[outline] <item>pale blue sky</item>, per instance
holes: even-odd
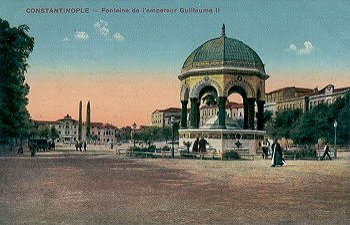
[[[0,11],[0,17],[9,21],[12,26],[27,24],[31,29],[30,33],[35,39],[35,47],[30,59],[31,71],[49,73],[70,72],[99,74],[106,72],[151,73],[178,74],[185,59],[193,50],[206,41],[219,36],[222,23],[226,24],[226,33],[228,37],[239,39],[256,51],[266,65],[266,73],[282,76],[284,72],[303,73],[310,72],[338,72],[350,74],[350,1],[346,0],[289,1],[283,0],[201,1],[45,1],[28,1],[6,0],[1,2]],[[138,13],[119,14],[113,13],[108,14],[100,12],[102,8],[120,8],[138,8],[213,8],[220,8],[220,14],[177,13],[173,14],[151,14]],[[26,14],[26,9],[39,7],[75,7],[90,8],[90,14]],[[108,37],[103,36],[93,25],[100,20],[106,21],[108,25],[102,26],[109,31]],[[74,39],[75,32],[83,32],[81,37],[88,34],[86,41]],[[113,39],[114,33],[118,33],[125,39],[117,41]],[[68,37],[71,41],[62,41]],[[304,43],[308,46],[305,50]]]
[[[151,112],[157,109],[180,105],[179,97],[180,83],[177,77],[186,58],[196,48],[210,39],[220,37],[222,23],[226,24],[226,36],[240,40],[256,51],[265,64],[266,73],[271,76],[266,82],[266,92],[288,86],[312,88],[317,87],[322,88],[328,84],[334,84],[336,88],[350,86],[350,0],[344,0],[252,0],[200,1],[158,0],[120,1],[92,1],[2,0],[0,6],[0,17],[8,21],[13,26],[26,24],[31,28],[30,35],[35,38],[35,48],[29,59],[30,68],[27,75],[27,81],[30,85],[29,102],[28,108],[33,118],[41,120],[55,120],[68,113],[77,118],[78,102],[83,99],[84,105],[89,99],[92,107],[94,121],[103,121],[118,125],[149,124]],[[149,13],[106,14],[101,12],[102,8],[120,8],[176,8],[179,12],[179,8],[220,8],[220,13],[207,14],[189,13],[159,14]],[[27,8],[47,8],[46,7],[89,8],[90,14],[38,14],[26,13]]]

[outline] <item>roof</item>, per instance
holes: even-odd
[[[171,107],[170,108],[162,109],[157,109],[151,114],[158,112],[181,112],[181,108]]]
[[[326,89],[330,87],[334,90],[333,91],[332,93],[340,93],[348,91],[350,91],[350,87],[337,88],[336,90],[334,87],[334,85],[330,84],[326,86],[323,89],[319,90],[318,90],[314,93],[311,95],[317,95],[326,93]]]
[[[226,105],[226,109],[228,108],[233,109],[242,108],[244,107],[242,103],[230,102],[229,101]],[[200,107],[202,108],[200,109],[204,109],[208,108],[206,109],[214,108],[218,108],[218,105],[211,105],[209,106],[205,105]]]
[[[45,121],[39,120],[35,120],[33,121],[37,124],[45,125],[46,124],[55,124],[58,122],[56,121]]]
[[[310,94],[313,90],[314,89],[304,88],[292,86],[288,87],[286,87],[271,91],[271,92],[265,94],[268,95],[274,93],[282,92],[290,89],[294,89],[296,93],[297,92],[299,93],[301,92],[305,92],[309,93],[310,91]]]
[[[242,68],[257,69],[265,74],[264,65],[262,61],[255,51],[248,46],[242,42],[238,40],[226,37],[225,34],[224,25],[221,37],[212,39],[206,42],[193,51],[187,58],[184,63],[182,69],[182,73],[186,72],[192,69],[206,68],[221,67],[226,66]]]
[[[105,125],[101,122],[92,122],[90,123],[91,127],[93,126],[96,127],[102,127]]]

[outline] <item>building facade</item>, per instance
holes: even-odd
[[[243,104],[232,102],[228,102],[226,105],[226,114],[227,114],[229,118],[236,120],[243,119],[244,115],[244,108]],[[200,107],[200,126],[202,126],[211,118],[217,115],[218,115],[219,109],[217,105],[211,105],[209,106],[205,105]]]
[[[53,127],[58,131],[59,138],[55,141],[63,143],[75,143],[78,139],[78,134],[79,124],[78,120],[73,119],[68,113],[64,118],[54,121],[33,121],[38,129],[41,129],[46,127],[50,129]],[[105,124],[98,122],[92,122],[90,132],[90,142],[97,143],[105,143],[117,141],[116,139],[116,135],[118,131],[118,128],[110,124]],[[82,123],[82,140],[86,140],[86,123]]]
[[[175,121],[179,121],[181,118],[181,109],[179,108],[172,107],[170,108],[160,110],[158,109],[153,112],[151,116],[151,125],[153,126],[160,127],[171,126],[171,120],[172,116],[175,120]]]
[[[275,90],[266,94],[266,103],[264,109],[272,112],[275,117],[277,112],[286,111],[284,110],[300,109],[304,112],[309,110],[321,103],[330,104],[334,103],[337,99],[345,95],[349,90],[350,92],[350,87],[335,89],[333,85],[330,84],[320,90],[317,88],[312,89],[293,87],[286,87],[281,89]]]

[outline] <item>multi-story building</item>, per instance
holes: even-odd
[[[286,87],[281,89],[275,90],[271,92],[266,94],[266,102],[264,106],[265,110],[271,111],[274,115],[278,112],[286,110],[295,109],[300,109],[304,111],[311,109],[317,105],[323,103],[330,104],[336,101],[336,99],[341,97],[345,95],[349,90],[350,92],[350,87],[335,89],[333,85],[328,85],[320,90],[316,89],[318,88],[312,89],[293,87]]]
[[[57,142],[68,143],[75,143],[78,139],[78,134],[79,124],[78,120],[73,119],[68,113],[64,118],[54,121],[34,121],[38,128],[45,127],[51,129],[51,127],[55,127],[58,132],[59,137]],[[110,124],[104,124],[100,122],[91,122],[91,126],[90,130],[91,140],[92,142],[101,143],[113,142],[116,141],[116,133],[118,132],[118,128]],[[82,123],[82,140],[86,140],[86,123]]]
[[[152,114],[152,126],[163,127],[167,126],[171,126],[171,117],[174,117],[175,121],[180,121],[181,119],[181,109],[179,108],[175,108],[171,107],[173,108],[169,108],[162,110],[156,109]],[[236,120],[241,119],[243,119],[244,113],[244,111],[243,104],[232,102],[228,102],[226,106],[226,112],[228,116],[229,117]],[[209,106],[205,105],[200,107],[200,124],[201,126],[205,124],[208,120],[209,119],[217,115],[218,111],[218,107],[217,105],[213,105]],[[189,117],[190,113],[190,112],[189,108],[187,112],[187,117]],[[189,121],[189,118],[187,118],[187,121]]]
[[[160,127],[171,126],[171,118],[174,117],[175,121],[180,121],[181,117],[181,109],[179,108],[172,107],[170,108],[169,108],[161,110],[158,109],[153,112],[151,118],[152,116],[152,120],[151,125],[153,126]]]
[[[243,104],[232,102],[228,102],[226,105],[226,114],[227,114],[229,118],[236,120],[241,119],[243,119],[244,115],[244,109]],[[203,126],[208,120],[209,119],[217,115],[219,109],[217,105],[211,105],[209,106],[205,105],[200,107],[200,126]]]

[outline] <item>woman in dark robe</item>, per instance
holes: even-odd
[[[197,137],[193,144],[192,151],[193,152],[198,152],[199,138]]]
[[[283,166],[283,160],[282,149],[280,145],[277,141],[277,139],[275,139],[274,142],[271,147],[272,151],[272,165],[270,166],[275,167],[277,165]]]

